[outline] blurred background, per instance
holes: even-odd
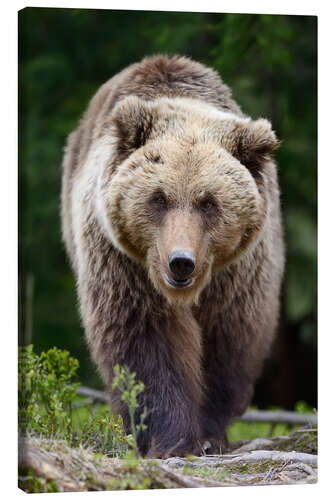
[[[33,343],[37,352],[56,346],[70,351],[80,362],[80,377],[83,384],[101,389],[102,383],[89,357],[79,319],[74,280],[61,242],[60,207],[61,163],[66,136],[75,128],[91,97],[103,82],[128,65],[150,54],[162,53],[186,55],[216,69],[233,92],[233,96],[244,112],[254,118],[265,117],[270,119],[282,144],[277,156],[282,194],[281,198],[287,245],[287,264],[282,293],[282,314],[278,337],[255,392],[254,403],[261,408],[276,406],[292,409],[298,400],[317,408],[317,63],[317,17],[298,16],[95,10],[40,8],[27,8],[19,12],[19,341],[21,345]]]

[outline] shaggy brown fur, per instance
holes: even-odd
[[[203,439],[225,446],[225,429],[233,417],[241,414],[250,402],[254,383],[269,352],[278,318],[280,285],[283,269],[283,247],[276,168],[270,156],[278,144],[269,122],[263,119],[252,121],[243,115],[227,88],[214,71],[183,57],[156,56],[129,67],[103,85],[92,100],[77,130],[70,135],[64,159],[62,199],[63,236],[76,276],[82,317],[90,349],[110,391],[112,411],[121,413],[129,430],[128,415],[117,392],[111,390],[114,364],[126,364],[146,384],[137,415],[147,408],[147,430],[141,434],[139,445],[143,454],[161,455],[199,452]],[[180,279],[170,262],[179,251],[186,251],[194,267],[185,279]]]

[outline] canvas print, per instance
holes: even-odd
[[[27,492],[48,492],[215,487],[242,485],[314,483],[317,479],[316,251],[317,18],[309,16],[263,15],[34,8],[19,11],[19,487]]]

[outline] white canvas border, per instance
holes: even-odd
[[[196,1],[174,0],[154,2],[145,0],[139,1],[105,1],[100,0],[62,1],[37,1],[27,4],[16,0],[2,6],[1,27],[2,72],[1,83],[2,107],[1,133],[2,143],[2,175],[0,205],[2,235],[0,248],[1,304],[2,331],[3,343],[1,369],[2,393],[1,430],[2,443],[1,464],[2,478],[1,493],[10,498],[23,493],[16,489],[17,421],[16,385],[17,379],[17,208],[17,18],[17,11],[25,6],[146,10],[202,11],[202,2]],[[319,15],[319,199],[319,394],[319,481],[318,485],[274,486],[210,489],[206,493],[217,499],[223,494],[226,498],[266,498],[268,494],[272,500],[283,495],[300,495],[305,499],[323,493],[327,487],[332,490],[331,456],[332,450],[332,428],[329,418],[333,415],[331,372],[333,346],[331,322],[331,294],[330,285],[333,281],[332,264],[332,218],[331,193],[332,179],[331,138],[332,132],[329,120],[332,113],[330,96],[333,87],[332,76],[331,51],[332,43],[331,8],[327,1],[299,2],[295,0],[263,2],[259,0],[223,2],[205,0],[204,7],[205,12],[266,13],[301,15]],[[201,498],[206,490],[149,490],[151,491],[96,493],[113,498]],[[95,493],[72,493],[82,499],[96,498]]]

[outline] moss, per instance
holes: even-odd
[[[135,474],[127,472],[122,475],[118,476],[120,477],[110,479],[107,485],[107,490],[131,490],[154,489],[165,489],[171,487],[168,485],[166,485],[164,479],[158,477],[153,470],[150,474],[147,470],[139,470]]]
[[[113,471],[117,477],[110,479],[106,488],[112,490],[127,490],[150,489],[164,489],[172,487],[172,486],[164,475],[153,460],[138,459],[130,455],[129,455],[119,468]]]
[[[306,432],[303,434],[299,435],[298,439],[296,432],[295,435],[294,447],[295,451],[297,451],[306,453],[317,454],[317,450],[318,446],[317,441],[317,433],[315,432]]]
[[[287,451],[285,452],[293,451],[312,454],[317,454],[317,447],[318,449],[317,440],[317,432],[314,428],[309,430],[299,431],[295,431],[288,436],[288,439],[278,441],[276,448],[282,451]]]
[[[259,461],[255,463],[247,464],[244,463],[234,464],[230,466],[225,466],[227,473],[256,474],[268,472],[271,468],[276,469],[280,468],[282,465],[277,462],[268,460],[264,461]]]
[[[189,465],[185,465],[182,470],[182,474],[188,475],[194,478],[203,479],[208,479],[216,481],[221,481],[225,480],[227,476],[227,472],[225,466],[211,467],[206,466],[200,467],[196,467],[195,469]]]

